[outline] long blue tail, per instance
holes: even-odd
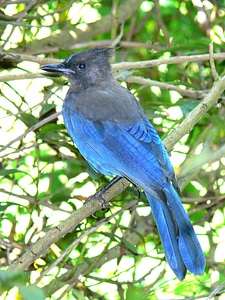
[[[192,225],[186,212],[177,194],[172,185],[168,184],[168,187],[164,189],[166,197],[167,203],[161,202],[150,195],[151,194],[146,193],[158,229],[165,252],[166,258],[173,271],[180,280],[183,280],[186,274],[187,269],[195,275],[199,275],[203,274],[205,266],[205,258],[198,240]]]

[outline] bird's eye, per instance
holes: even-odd
[[[86,68],[86,64],[84,63],[79,63],[78,66],[79,71],[80,70],[84,70]]]

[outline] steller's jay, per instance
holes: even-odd
[[[62,112],[66,128],[81,153],[95,170],[106,175],[116,175],[127,178],[132,183],[142,188],[145,192],[154,216],[165,252],[166,258],[173,271],[180,280],[184,279],[187,269],[195,275],[203,274],[205,266],[205,259],[200,245],[188,216],[180,200],[181,192],[170,161],[168,154],[157,133],[147,118],[134,95],[124,88],[113,78],[109,61],[112,52],[111,48],[96,48],[91,50],[73,54],[60,64],[53,64],[43,65],[41,69],[50,72],[54,72],[65,75],[71,84],[63,104]]]

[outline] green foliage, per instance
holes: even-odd
[[[2,271],[1,269],[0,274],[0,290],[1,292],[5,291],[11,299],[21,299],[28,300],[32,299],[37,300],[44,300],[45,296],[43,290],[35,286],[26,286],[27,281],[28,279],[28,275],[23,272],[13,271]]]
[[[157,231],[148,204],[142,193],[129,187],[113,199],[109,208],[82,217],[78,225],[63,237],[58,230],[53,243],[43,245],[43,252],[38,247],[37,242],[54,227],[64,224],[73,211],[79,211],[88,197],[107,184],[110,180],[92,170],[73,144],[64,126],[60,111],[69,84],[57,77],[45,78],[39,74],[39,63],[43,64],[55,59],[64,59],[74,52],[97,46],[110,46],[122,31],[122,36],[116,45],[114,62],[156,60],[195,55],[209,54],[209,43],[214,42],[214,52],[222,56],[214,61],[219,76],[224,75],[224,22],[225,14],[223,1],[143,1],[139,0],[109,1],[62,1],[2,1],[0,9],[0,62],[1,66],[0,139],[0,215],[1,219],[0,226],[0,292],[2,299],[128,299],[192,299],[211,297],[216,290],[217,300],[224,297],[223,286],[225,279],[224,253],[225,193],[225,163],[224,94],[218,100],[218,105],[207,112],[194,128],[187,128],[187,134],[177,142],[170,155],[183,190],[183,201],[197,232],[207,260],[206,273],[202,276],[194,277],[189,274],[183,282],[179,282],[167,265]],[[185,60],[155,65],[125,70],[119,70],[119,79],[137,96],[160,136],[164,138],[185,119],[208,93],[215,80],[209,59],[193,59],[189,62]],[[17,271],[11,264],[25,254],[31,260],[23,269],[26,273]],[[154,84],[138,83],[133,77],[152,79]],[[134,199],[139,199],[138,204],[132,204]],[[20,270],[21,260],[16,268]]]

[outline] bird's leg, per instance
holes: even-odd
[[[133,188],[135,191],[136,193],[137,191],[138,196],[138,200],[141,196],[141,190],[140,189],[136,184],[132,183],[133,187]]]
[[[104,199],[103,195],[117,182],[123,177],[117,176],[115,177],[99,191],[94,195],[89,197],[85,202],[86,203],[90,201],[94,198],[98,198],[102,206],[107,208],[108,210],[110,206],[108,201]]]
[[[105,192],[108,192],[106,191],[114,185],[114,184],[122,179],[122,177],[118,176],[115,177],[100,190],[100,192],[101,190],[103,195]]]

